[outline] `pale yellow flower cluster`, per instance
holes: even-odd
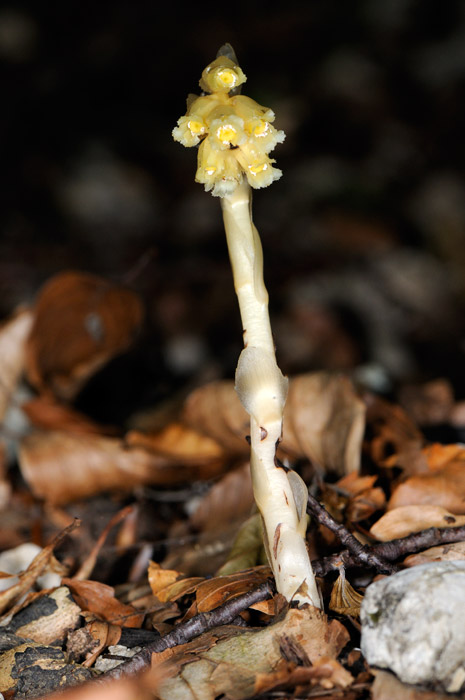
[[[246,81],[246,77],[238,65],[225,56],[220,56],[203,71],[200,86],[209,95],[189,97],[187,115],[180,118],[177,126],[172,133],[175,140],[188,147],[200,144],[198,154],[198,167],[195,180],[204,184],[207,191],[212,190],[212,194],[221,197],[232,193],[245,175],[252,188],[266,187],[281,176],[281,171],[273,166],[274,161],[268,155],[277,144],[284,142],[285,134],[271,125],[274,120],[274,111],[260,105],[252,99],[245,96],[228,93]]]

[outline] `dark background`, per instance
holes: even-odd
[[[233,291],[218,201],[194,182],[196,152],[173,142],[170,132],[184,111],[186,94],[197,91],[201,72],[224,42],[232,42],[248,80],[242,91],[276,111],[276,125],[288,134],[274,154],[284,178],[254,196],[254,217],[264,243],[266,279],[280,364],[288,374],[320,368],[354,370],[373,387],[389,393],[401,382],[448,377],[459,399],[465,395],[464,351],[465,249],[464,151],[465,1],[377,0],[194,4],[188,12],[178,5],[150,2],[30,2],[5,3],[0,10],[1,105],[0,315],[5,318],[18,304],[31,302],[42,283],[54,273],[71,268],[91,271],[129,285],[142,296],[148,315],[137,347],[102,371],[81,398],[80,404],[100,418],[122,420],[136,408],[159,401],[178,388],[222,376],[232,376],[241,344],[240,320]]]

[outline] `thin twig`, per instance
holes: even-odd
[[[345,545],[353,557],[358,563],[376,569],[379,573],[392,574],[398,569],[379,553],[359,542],[349,531],[343,524],[337,522],[319,502],[309,492],[307,504],[307,511],[314,515],[317,519],[319,523],[324,525],[336,535],[343,545]]]
[[[370,552],[389,561],[394,561],[405,555],[419,552],[430,547],[462,541],[465,541],[465,526],[451,528],[431,528],[400,538],[386,542],[382,542],[366,548]],[[360,566],[360,560],[351,554],[348,548],[338,553],[312,562],[312,567],[316,576],[324,577],[331,571],[336,570],[342,565],[348,568]]]
[[[201,634],[214,628],[232,623],[238,614],[256,603],[272,596],[272,590],[270,582],[265,582],[258,587],[240,596],[235,597],[224,604],[208,612],[198,614],[186,622],[180,624],[167,634],[154,640],[131,658],[103,675],[101,679],[105,680],[109,678],[119,678],[130,675],[134,675],[150,668],[152,654],[190,641]]]

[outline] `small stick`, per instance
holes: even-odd
[[[438,528],[434,527],[400,538],[385,542],[378,543],[370,547],[366,547],[367,551],[389,561],[394,561],[402,556],[419,552],[430,547],[457,542],[465,541],[465,526],[451,528]],[[337,570],[342,563],[346,568],[359,566],[361,561],[346,549],[338,553],[321,559],[312,561],[312,566],[316,576],[325,577],[330,571]]]
[[[97,680],[105,680],[111,678],[119,678],[130,675],[134,675],[150,668],[153,653],[158,653],[168,648],[187,643],[201,634],[214,628],[232,623],[239,613],[256,603],[272,596],[272,590],[269,582],[265,582],[256,588],[232,599],[220,606],[208,612],[198,614],[184,623],[180,624],[167,634],[154,640],[137,653],[133,657],[107,672]]]
[[[359,542],[349,531],[343,524],[337,522],[319,502],[309,492],[307,504],[307,511],[315,516],[320,524],[324,525],[334,533],[338,537],[342,544],[346,546],[353,558],[358,564],[362,564],[371,568],[375,568],[379,573],[384,573],[389,574],[393,573],[398,569],[393,565],[388,563],[387,559],[377,552]]]

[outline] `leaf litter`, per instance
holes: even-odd
[[[320,580],[326,612],[290,606],[269,588],[273,581],[261,548],[259,519],[254,510],[247,456],[247,417],[237,399],[232,382],[215,380],[185,393],[176,410],[136,417],[132,429],[102,425],[75,407],[74,398],[98,370],[131,344],[143,319],[138,296],[100,278],[69,271],[49,281],[33,308],[17,312],[0,329],[0,407],[4,418],[13,406],[24,414],[23,430],[9,438],[17,456],[4,452],[9,469],[3,477],[9,489],[2,516],[10,519],[10,541],[40,544],[39,553],[17,578],[0,593],[0,608],[3,615],[0,660],[0,691],[7,697],[50,697],[57,691],[70,700],[110,697],[213,700],[219,696],[235,699],[282,696],[351,698],[388,697],[393,680],[366,665],[357,650],[359,630],[357,619],[365,587],[377,575],[375,552],[402,567],[464,556],[465,536],[462,445],[429,442],[419,427],[460,414],[446,383],[404,390],[400,405],[358,389],[346,375],[320,372],[292,377],[278,459],[299,470],[337,525],[328,530],[327,519],[313,513],[306,540]],[[60,574],[59,584],[41,592],[37,580],[48,567]],[[137,665],[141,672],[112,677],[120,663]],[[353,535],[368,557],[361,560],[343,532]],[[179,641],[163,650],[150,652],[175,633]],[[226,625],[221,614],[229,606],[240,606]],[[265,584],[260,600],[246,599]],[[30,391],[24,400],[20,389],[27,379]],[[11,515],[22,515],[20,534]],[[79,512],[82,526],[72,517]]]

